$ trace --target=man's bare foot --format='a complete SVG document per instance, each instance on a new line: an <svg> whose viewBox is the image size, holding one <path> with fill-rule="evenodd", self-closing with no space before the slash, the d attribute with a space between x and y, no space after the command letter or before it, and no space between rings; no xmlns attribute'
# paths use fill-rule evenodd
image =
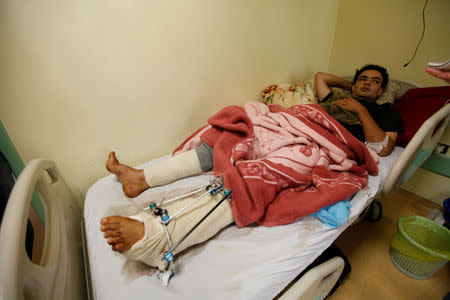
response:
<svg viewBox="0 0 450 300"><path fill-rule="evenodd" d="M138 170L130 167L126 165L120 164L115 155L115 152L110 152L106 165L107 170L117 176L121 182L124 193L129 197L135 197L142 193L145 190L150 187L146 182L143 170Z"/></svg>
<svg viewBox="0 0 450 300"><path fill-rule="evenodd" d="M136 220L124 217L118 216L109 216L101 219L101 229L104 233L104 236L107 240L108 244L112 245L112 249L115 251L122 252L128 251L134 244L142 238L145 232L144 224Z"/></svg>

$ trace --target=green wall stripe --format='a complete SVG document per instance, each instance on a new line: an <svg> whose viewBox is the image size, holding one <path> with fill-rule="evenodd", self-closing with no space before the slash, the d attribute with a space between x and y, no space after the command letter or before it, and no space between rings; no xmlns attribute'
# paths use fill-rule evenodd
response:
<svg viewBox="0 0 450 300"><path fill-rule="evenodd" d="M2 123L0 119L0 150L8 161L15 176L18 177L24 168L24 164L22 160L17 152ZM41 201L35 189L32 196L31 203L36 212L39 216L42 222L45 224L45 211Z"/></svg>

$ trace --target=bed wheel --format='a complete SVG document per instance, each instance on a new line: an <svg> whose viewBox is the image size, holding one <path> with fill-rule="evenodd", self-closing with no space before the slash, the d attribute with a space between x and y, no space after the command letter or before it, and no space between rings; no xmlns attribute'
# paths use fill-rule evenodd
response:
<svg viewBox="0 0 450 300"><path fill-rule="evenodd" d="M364 216L364 219L372 222L376 222L380 220L382 216L382 207L381 203L377 200L374 200L370 205L367 212Z"/></svg>

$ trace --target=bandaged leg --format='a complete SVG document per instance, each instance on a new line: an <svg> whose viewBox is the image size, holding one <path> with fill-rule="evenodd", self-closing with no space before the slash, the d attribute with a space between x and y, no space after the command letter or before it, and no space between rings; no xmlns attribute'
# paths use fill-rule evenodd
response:
<svg viewBox="0 0 450 300"><path fill-rule="evenodd" d="M167 184L178 179L197 174L207 171L213 168L213 152L212 148L202 142L197 148L189 151L178 154L156 165L150 166L144 169L144 174L147 184L151 187Z"/></svg>
<svg viewBox="0 0 450 300"><path fill-rule="evenodd" d="M138 214L137 219L143 220L145 231L143 238L138 241L127 251L123 253L129 259L141 261L148 265L164 269L167 263L162 259L165 251L169 250L166 234L160 222L160 217L154 215L150 212L145 211ZM223 228L233 222L231 209L229 201L225 200L179 245L173 253L174 255L191 246L206 241L212 237ZM167 228L172 245L182 238L195 224L224 197L220 194L214 196L208 195L192 206L187 209L170 221ZM169 215L172 215L193 201L193 197L178 201L167 208Z"/></svg>
<svg viewBox="0 0 450 300"><path fill-rule="evenodd" d="M201 143L196 149L186 152L181 153L164 161L159 164L147 167L143 170L134 168L120 163L117 159L114 152L110 152L106 165L107 170L116 175L122 184L123 192L129 197L136 197L145 190L151 187L165 184L181 178L193 175L213 169L213 148L203 143Z"/></svg>

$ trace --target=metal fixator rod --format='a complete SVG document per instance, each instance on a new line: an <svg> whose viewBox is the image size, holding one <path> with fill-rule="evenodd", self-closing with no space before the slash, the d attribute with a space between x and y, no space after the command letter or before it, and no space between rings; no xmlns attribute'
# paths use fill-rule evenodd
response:
<svg viewBox="0 0 450 300"><path fill-rule="evenodd" d="M194 204L199 201L209 193L208 191L198 197L192 202L187 205L183 208L181 209L173 215L169 217L165 218L167 219L162 219L165 225L166 224L173 218L175 217L187 209Z"/></svg>
<svg viewBox="0 0 450 300"><path fill-rule="evenodd" d="M199 192L205 190L205 187L203 187L198 189L184 194L170 199L164 200L165 199L161 200L161 201L158 206L162 206L163 203L167 203L166 204L174 201L188 196Z"/></svg>
<svg viewBox="0 0 450 300"><path fill-rule="evenodd" d="M175 256L171 253L195 230L215 209L225 200L228 199L231 195L231 190L225 188L224 193L224 197L210 210L187 232L173 247L166 252L165 252L162 260L166 259L168 262L172 262Z"/></svg>

